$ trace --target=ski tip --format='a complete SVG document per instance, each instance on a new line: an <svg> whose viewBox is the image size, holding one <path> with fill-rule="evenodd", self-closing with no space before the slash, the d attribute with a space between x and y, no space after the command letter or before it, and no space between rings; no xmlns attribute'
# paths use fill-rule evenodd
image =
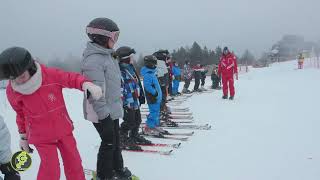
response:
<svg viewBox="0 0 320 180"><path fill-rule="evenodd" d="M170 150L168 151L162 152L159 154L164 155L171 155L173 151L174 150Z"/></svg>
<svg viewBox="0 0 320 180"><path fill-rule="evenodd" d="M166 155L171 155L173 151L173 149L171 150L169 150Z"/></svg>
<svg viewBox="0 0 320 180"><path fill-rule="evenodd" d="M179 144L174 144L173 147L175 148L179 148L180 147L182 143L177 143Z"/></svg>

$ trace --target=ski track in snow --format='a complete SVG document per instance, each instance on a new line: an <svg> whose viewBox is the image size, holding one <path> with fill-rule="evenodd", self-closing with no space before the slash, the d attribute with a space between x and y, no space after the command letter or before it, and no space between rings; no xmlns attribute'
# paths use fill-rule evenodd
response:
<svg viewBox="0 0 320 180"><path fill-rule="evenodd" d="M182 104L191 108L197 124L210 123L214 128L209 131L195 131L195 135L189 138L188 142L183 142L180 148L174 150L172 156L165 156L150 154L123 152L125 165L142 180L190 180L198 179L241 180L320 180L320 146L318 142L320 122L320 70L314 69L295 70L296 66L296 61L281 63L275 63L271 67L259 69L250 69L249 73L240 75L239 80L235 82L236 94L234 101L221 100L222 91L194 95ZM99 137L92 124L82 118L82 93L74 90L65 90L64 92L69 113L74 123L75 129L74 133L76 137L83 162L84 168L95 169L96 156L98 148L94 148L99 144ZM4 90L0 90L0 114L4 116L12 136L12 149L15 151L19 149L18 144L19 139L15 122L15 114L6 100ZM32 180L36 179L39 163L39 157L36 151L33 155L33 164L29 171L22 173L22 180ZM151 139L155 142L175 143L178 141ZM61 160L61 179L65 179ZM211 83L210 78L206 78L207 87ZM175 130L179 132L188 132L192 130Z"/></svg>

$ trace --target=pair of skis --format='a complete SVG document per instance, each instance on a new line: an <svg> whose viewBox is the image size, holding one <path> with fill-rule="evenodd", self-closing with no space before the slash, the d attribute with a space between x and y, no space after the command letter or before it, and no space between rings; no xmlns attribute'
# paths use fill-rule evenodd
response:
<svg viewBox="0 0 320 180"><path fill-rule="evenodd" d="M140 150L134 149L130 149L130 146L127 146L127 148L122 148L122 151L130 152L143 153L157 154L164 155L171 155L173 151L173 149L177 149L180 148L181 144L182 143L165 144L167 143L154 143L150 144L133 144L142 148ZM153 150L143 149L143 147L153 147L166 148L170 148L170 150L161 150L157 149ZM97 145L96 148L99 148L99 145Z"/></svg>

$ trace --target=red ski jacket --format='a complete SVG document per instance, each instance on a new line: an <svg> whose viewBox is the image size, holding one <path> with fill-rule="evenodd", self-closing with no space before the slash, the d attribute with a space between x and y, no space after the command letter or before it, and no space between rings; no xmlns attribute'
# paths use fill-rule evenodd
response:
<svg viewBox="0 0 320 180"><path fill-rule="evenodd" d="M221 76L232 76L236 73L238 73L237 62L237 60L234 54L230 53L226 54L228 55L222 55L221 59L220 57L220 62L218 68L218 75Z"/></svg>
<svg viewBox="0 0 320 180"><path fill-rule="evenodd" d="M15 91L11 81L7 87L7 96L11 105L16 112L16 122L18 127L19 133L26 133L30 144L53 142L71 133L73 129L73 125L67 111L62 91L63 88L74 88L82 90L82 84L86 81L85 77L77 73L73 73L65 72L61 70L53 68L48 68L43 65L38 65L38 69L39 73L42 78L42 82L34 82L40 86L31 94L28 95Z"/></svg>

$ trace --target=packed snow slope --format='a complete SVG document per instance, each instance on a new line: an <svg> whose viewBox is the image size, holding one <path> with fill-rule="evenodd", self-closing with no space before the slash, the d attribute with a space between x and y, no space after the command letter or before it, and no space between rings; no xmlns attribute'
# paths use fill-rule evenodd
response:
<svg viewBox="0 0 320 180"><path fill-rule="evenodd" d="M152 154L133 153L123 152L125 165L129 167L133 173L139 176L141 180L196 180L200 179L211 180L320 180L320 146L319 142L320 132L320 69L312 69L296 70L296 60L272 65L271 67L260 69L252 69L247 73L241 75L236 83L236 96L234 101L221 99L222 91L215 91L211 93L195 94L182 105L190 107L198 124L210 123L214 128L209 131L196 131L195 135L190 138L188 142L183 143L180 149L176 149L171 156L164 156ZM96 156L99 143L99 137L91 123L84 120L82 114L82 93L74 90L65 90L65 97L71 117L74 121L75 129L74 133L76 137L85 168L95 168ZM1 98L0 113L4 116L12 134L12 148L18 151L18 136L15 121L15 114L4 99L4 91L1 90ZM39 164L39 157L36 151L33 155L33 165L30 170L22 174L22 180L35 180ZM173 143L177 141L151 139L155 142ZM207 78L207 87L210 83L209 77ZM185 133L190 130L178 130ZM63 170L61 179L64 179Z"/></svg>

